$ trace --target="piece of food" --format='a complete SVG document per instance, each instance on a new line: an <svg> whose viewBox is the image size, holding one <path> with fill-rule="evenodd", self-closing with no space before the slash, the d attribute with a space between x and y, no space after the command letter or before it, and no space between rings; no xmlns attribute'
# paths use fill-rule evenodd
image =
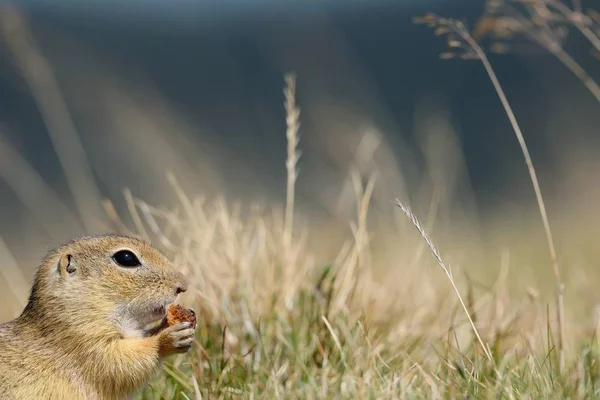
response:
<svg viewBox="0 0 600 400"><path fill-rule="evenodd" d="M195 313L193 309L186 309L178 304L172 304L168 307L167 316L167 325L172 326L182 322L191 322L194 329L196 325L196 317Z"/></svg>

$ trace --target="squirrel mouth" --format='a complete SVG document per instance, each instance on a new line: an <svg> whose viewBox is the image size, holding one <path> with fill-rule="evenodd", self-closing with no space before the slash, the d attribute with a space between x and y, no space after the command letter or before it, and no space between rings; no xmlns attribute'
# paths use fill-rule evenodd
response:
<svg viewBox="0 0 600 400"><path fill-rule="evenodd" d="M164 318L166 315L166 306L162 305L164 306L159 306L152 309L149 317L154 321Z"/></svg>
<svg viewBox="0 0 600 400"><path fill-rule="evenodd" d="M144 329L150 329L162 324L166 317L167 306L161 305L163 306L158 306L151 309L144 315L142 324L144 327Z"/></svg>
<svg viewBox="0 0 600 400"><path fill-rule="evenodd" d="M162 299L158 299L152 303L148 304L144 307L137 310L137 320L142 324L140 325L146 327L150 325L160 325L166 321L167 310L169 306L176 299L172 298L164 298Z"/></svg>

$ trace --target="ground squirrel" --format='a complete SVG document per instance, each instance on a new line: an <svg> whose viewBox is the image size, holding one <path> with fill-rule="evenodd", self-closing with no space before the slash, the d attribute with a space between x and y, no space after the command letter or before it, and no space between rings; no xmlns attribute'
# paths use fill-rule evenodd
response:
<svg viewBox="0 0 600 400"><path fill-rule="evenodd" d="M175 269L164 255L145 241L129 237L114 235L104 235L76 239L50 252L44 259L35 276L28 303L18 319L0 325L0 399L117 399L126 397L145 383L158 368L160 360L167 356L188 351L194 339L194 328L189 321L170 326L166 323L166 310L179 294L187 290L188 283L185 277ZM146 328L153 322L162 320L162 324L150 329Z"/></svg>

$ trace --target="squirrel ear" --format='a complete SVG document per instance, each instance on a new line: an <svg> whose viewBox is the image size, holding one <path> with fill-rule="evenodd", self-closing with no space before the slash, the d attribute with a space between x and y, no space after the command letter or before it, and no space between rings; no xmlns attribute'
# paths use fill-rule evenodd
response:
<svg viewBox="0 0 600 400"><path fill-rule="evenodd" d="M64 277L72 275L76 272L76 267L72 257L70 254L62 255L59 261L58 266L60 274Z"/></svg>

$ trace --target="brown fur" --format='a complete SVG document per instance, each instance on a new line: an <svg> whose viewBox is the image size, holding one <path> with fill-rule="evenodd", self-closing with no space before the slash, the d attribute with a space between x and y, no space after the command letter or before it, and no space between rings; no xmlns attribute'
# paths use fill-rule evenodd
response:
<svg viewBox="0 0 600 400"><path fill-rule="evenodd" d="M172 303L179 292L185 291L188 284L186 278L173 267L166 257L148 243L134 238L112 235L77 238L46 255L36 274L27 306L17 319L0 325L0 399L119 399L129 395L141 386L157 371L161 358L188 351L193 340L194 329L184 323L169 328L165 323L151 331L144 331L143 327L149 323L151 311ZM118 265L112 258L113 253L123 249L131 250L143 264L140 268L126 268ZM158 314L154 313L152 319L161 319Z"/></svg>

